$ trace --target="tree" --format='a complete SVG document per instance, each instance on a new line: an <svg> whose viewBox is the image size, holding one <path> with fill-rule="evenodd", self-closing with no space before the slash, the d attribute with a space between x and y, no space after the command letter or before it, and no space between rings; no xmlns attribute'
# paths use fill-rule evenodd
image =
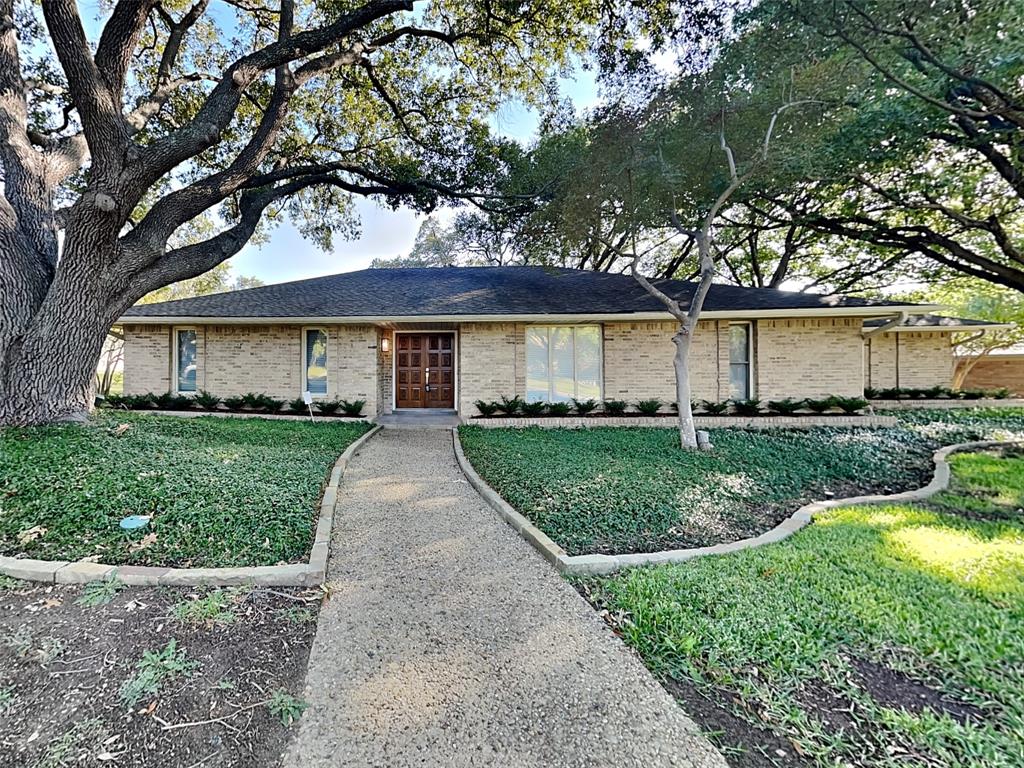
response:
<svg viewBox="0 0 1024 768"><path fill-rule="evenodd" d="M857 246L896 269L907 259L906 271L920 271L929 279L958 273L1024 291L1024 28L1024 6L1012 0L967 3L957 0L765 0L739 19L735 40L724 48L722 67L757 84L785 71L799 78L812 75L830 83L833 97L818 130L806 137L806 157L766 183L761 208L777 226L797 226L826 236L827 241Z"/></svg>
<svg viewBox="0 0 1024 768"><path fill-rule="evenodd" d="M272 223L289 216L305 235L326 246L335 233L352 231L351 196L366 194L428 213L441 201L477 200L516 151L510 142L490 138L485 119L501 101L515 95L537 104L549 97L549 75L593 47L607 66L615 66L628 40L644 37L658 48L677 25L711 25L720 14L681 0L655 4L577 0L496 3L491 0L437 0L414 7L412 0L229 2L212 13L210 1L118 0L112 7L95 45L88 38L73 0L42 0L41 5L0 0L0 157L4 183L0 209L0 424L29 424L80 416L91 407L95 365L107 331L120 315L143 296L163 286L198 276L235 254L260 228L266 210ZM214 211L219 226L202 241L173 246L175 232Z"/></svg>

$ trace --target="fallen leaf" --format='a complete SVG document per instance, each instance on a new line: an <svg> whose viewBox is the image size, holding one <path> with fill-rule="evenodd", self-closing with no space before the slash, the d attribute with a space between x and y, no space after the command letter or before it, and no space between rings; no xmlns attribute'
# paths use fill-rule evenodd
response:
<svg viewBox="0 0 1024 768"><path fill-rule="evenodd" d="M128 423L122 423L112 430L112 434L117 437L120 437L132 428L132 425Z"/></svg>
<svg viewBox="0 0 1024 768"><path fill-rule="evenodd" d="M138 542L132 542L129 546L129 552L135 552L146 549L156 543L157 539L157 535L155 532L151 532L142 537Z"/></svg>
<svg viewBox="0 0 1024 768"><path fill-rule="evenodd" d="M62 600L55 598L48 598L43 601L42 606L45 609L51 608L58 607L62 605Z"/></svg>
<svg viewBox="0 0 1024 768"><path fill-rule="evenodd" d="M36 525L17 534L17 538L22 545L26 544L42 537L47 533L47 528Z"/></svg>

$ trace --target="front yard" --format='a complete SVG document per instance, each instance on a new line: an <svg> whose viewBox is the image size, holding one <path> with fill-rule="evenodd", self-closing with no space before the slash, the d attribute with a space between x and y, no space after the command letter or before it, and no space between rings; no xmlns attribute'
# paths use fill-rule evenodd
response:
<svg viewBox="0 0 1024 768"><path fill-rule="evenodd" d="M654 568L633 569L613 577L578 580L578 586L724 752L735 768L762 766L962 766L998 768L1024 765L1024 459L1020 453L1003 454L954 455L954 485L925 506L893 505L836 510L782 543L725 556Z"/></svg>
<svg viewBox="0 0 1024 768"><path fill-rule="evenodd" d="M98 413L87 424L0 430L0 554L55 560L91 559L102 563L191 567L257 566L305 560L311 546L320 495L332 465L345 448L371 427L365 423L315 423L208 417L189 419L125 413ZM131 533L121 529L118 522L131 514L149 517L148 525Z"/></svg>
<svg viewBox="0 0 1024 768"><path fill-rule="evenodd" d="M290 734L306 705L301 697L307 659L315 630L321 591L231 589L206 591L166 588L118 588L116 582L78 587L29 584L0 576L0 763L6 768L54 768L107 765L129 768L185 768L189 766L277 766Z"/></svg>
<svg viewBox="0 0 1024 768"><path fill-rule="evenodd" d="M712 431L713 453L680 451L675 430L650 428L546 429L492 429L464 425L459 434L466 456L485 481L571 555L595 553L629 553L711 545L751 537L772 528L809 500L873 493L889 493L920 487L932 476L931 454L938 445L1024 434L1024 408L899 412L902 426L888 429L838 428L752 431L724 429Z"/></svg>

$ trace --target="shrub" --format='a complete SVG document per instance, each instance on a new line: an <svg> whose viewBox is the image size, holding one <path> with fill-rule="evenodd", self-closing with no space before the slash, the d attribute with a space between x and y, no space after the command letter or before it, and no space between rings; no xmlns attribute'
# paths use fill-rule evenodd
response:
<svg viewBox="0 0 1024 768"><path fill-rule="evenodd" d="M485 417L489 417L494 415L498 411L499 407L497 403L480 400L476 400L474 404L480 414Z"/></svg>
<svg viewBox="0 0 1024 768"><path fill-rule="evenodd" d="M531 417L537 417L543 414L546 408L546 404L542 401L535 401L533 402L524 402L521 404L519 409L524 416Z"/></svg>
<svg viewBox="0 0 1024 768"><path fill-rule="evenodd" d="M865 387L864 392L864 397L870 399L878 399L880 396L880 390L876 388L872 387Z"/></svg>
<svg viewBox="0 0 1024 768"><path fill-rule="evenodd" d="M263 408L264 404L263 402L266 395L262 394L257 394L252 392L248 392L242 396L242 398L244 405L254 410L259 410Z"/></svg>
<svg viewBox="0 0 1024 768"><path fill-rule="evenodd" d="M570 414L572 406L567 402L553 402L548 404L547 405L547 411L551 416L560 417L564 417Z"/></svg>
<svg viewBox="0 0 1024 768"><path fill-rule="evenodd" d="M222 400L218 397L204 390L200 390L194 399L196 404L205 409L210 411L215 410Z"/></svg>
<svg viewBox="0 0 1024 768"><path fill-rule="evenodd" d="M366 404L366 400L356 400L350 401L342 399L340 402L341 409L346 416L353 417L360 417Z"/></svg>
<svg viewBox="0 0 1024 768"><path fill-rule="evenodd" d="M111 393L101 398L99 398L101 407L114 408L122 408L126 407L126 396Z"/></svg>
<svg viewBox="0 0 1024 768"><path fill-rule="evenodd" d="M817 414L822 414L836 406L835 398L830 396L822 399L809 399L805 400L804 405L806 408Z"/></svg>
<svg viewBox="0 0 1024 768"><path fill-rule="evenodd" d="M603 410L611 416L620 416L625 413L627 406L626 401L612 399L614 400L605 400L603 404Z"/></svg>
<svg viewBox="0 0 1024 768"><path fill-rule="evenodd" d="M895 400L901 398L901 390L897 388L884 388L879 391L879 399L888 399Z"/></svg>
<svg viewBox="0 0 1024 768"><path fill-rule="evenodd" d="M1007 399L1010 397L1011 393L1009 389L1005 387L985 391L986 396L996 399Z"/></svg>
<svg viewBox="0 0 1024 768"><path fill-rule="evenodd" d="M836 407L840 408L845 414L855 414L867 407L869 403L866 399L858 397L837 397L831 398Z"/></svg>
<svg viewBox="0 0 1024 768"><path fill-rule="evenodd" d="M168 391L169 392L164 392L157 395L150 395L152 402L157 408L164 409L170 408L177 396L175 394Z"/></svg>
<svg viewBox="0 0 1024 768"><path fill-rule="evenodd" d="M933 386L925 390L927 397L931 399L938 399L948 395L948 389L942 386Z"/></svg>
<svg viewBox="0 0 1024 768"><path fill-rule="evenodd" d="M594 399L580 400L573 398L573 403L578 414L585 415L595 410L599 403Z"/></svg>
<svg viewBox="0 0 1024 768"><path fill-rule="evenodd" d="M791 398L786 398L781 400L772 400L768 402L768 407L771 412L784 416L789 416L793 415L804 406L805 401Z"/></svg>
<svg viewBox="0 0 1024 768"><path fill-rule="evenodd" d="M653 416L657 414L663 403L658 399L653 398L638 401L635 406L640 413L645 416Z"/></svg>
<svg viewBox="0 0 1024 768"><path fill-rule="evenodd" d="M977 389L971 389L967 390L960 390L958 394L961 399L968 400L974 400L983 398L985 395L984 391Z"/></svg>
<svg viewBox="0 0 1024 768"><path fill-rule="evenodd" d="M268 411L272 413L278 413L285 407L285 400L273 398L266 395L260 395L260 406Z"/></svg>
<svg viewBox="0 0 1024 768"><path fill-rule="evenodd" d="M303 398L299 397L291 400L288 403L289 410L293 412L300 412L305 413L309 411Z"/></svg>
<svg viewBox="0 0 1024 768"><path fill-rule="evenodd" d="M732 405L734 410L738 415L751 417L752 416L757 416L761 414L761 400L757 398L750 398L742 400L733 400Z"/></svg>
<svg viewBox="0 0 1024 768"><path fill-rule="evenodd" d="M195 403L194 398L186 395L179 394L171 398L169 407L178 410L190 410Z"/></svg>
<svg viewBox="0 0 1024 768"><path fill-rule="evenodd" d="M730 403L728 400L720 402L705 400L701 400L701 409L708 414L716 416L724 414L729 409Z"/></svg>
<svg viewBox="0 0 1024 768"><path fill-rule="evenodd" d="M316 402L315 404L319 412L325 415L333 415L343 406L340 400L335 399L333 400L325 400Z"/></svg>
<svg viewBox="0 0 1024 768"><path fill-rule="evenodd" d="M241 396L233 396L222 399L222 403L227 409L234 412L242 411L246 404L245 398Z"/></svg>
<svg viewBox="0 0 1024 768"><path fill-rule="evenodd" d="M523 400L517 395L510 398L503 395L499 397L498 410L508 416L514 416L519 412L523 405Z"/></svg>

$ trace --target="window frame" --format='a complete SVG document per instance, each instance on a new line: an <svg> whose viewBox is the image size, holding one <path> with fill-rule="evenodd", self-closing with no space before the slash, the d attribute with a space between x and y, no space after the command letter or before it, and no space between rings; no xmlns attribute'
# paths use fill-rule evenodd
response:
<svg viewBox="0 0 1024 768"><path fill-rule="evenodd" d="M746 362L747 370L747 394L745 399L751 399L757 397L755 386L755 350L754 325L752 321L730 321L728 324L729 334L733 327L745 327L747 339L747 358ZM731 383L732 381L731 370L733 364L730 353L729 365L730 371L729 379L730 385L730 398L734 398L731 391ZM731 339L729 345L731 352Z"/></svg>
<svg viewBox="0 0 1024 768"><path fill-rule="evenodd" d="M330 333L327 326L311 325L301 327L301 358L300 362L301 374L301 394L309 391L314 400L330 398L331 393L331 386L330 363L331 359L330 344ZM314 393L309 390L308 383L308 331L319 331L324 334L326 347L326 388L324 393Z"/></svg>
<svg viewBox="0 0 1024 768"><path fill-rule="evenodd" d="M171 392L176 395L195 397L201 389L198 375L199 347L199 339L198 326L190 325L183 326L172 326L171 345L172 349L171 362ZM196 351L195 357L196 375L196 386L193 391L179 389L180 382L179 371L179 359L180 353L179 332L194 332Z"/></svg>
<svg viewBox="0 0 1024 768"><path fill-rule="evenodd" d="M603 346L604 342L603 325L598 323L555 323L553 324L528 324L524 332L524 353L526 357L526 385L524 394L528 402L530 398L529 377L529 348L526 342L526 335L532 330L543 330L546 335L546 345L547 359L546 363L547 379L547 396L541 402L557 402L554 398L554 380L552 376L552 355L551 332L556 329L571 329L573 346L573 397L579 400L579 382L577 376L578 363L576 337L577 328L596 329L598 338L598 356L597 360L598 380L598 394L596 398L600 403L604 397L604 363Z"/></svg>

